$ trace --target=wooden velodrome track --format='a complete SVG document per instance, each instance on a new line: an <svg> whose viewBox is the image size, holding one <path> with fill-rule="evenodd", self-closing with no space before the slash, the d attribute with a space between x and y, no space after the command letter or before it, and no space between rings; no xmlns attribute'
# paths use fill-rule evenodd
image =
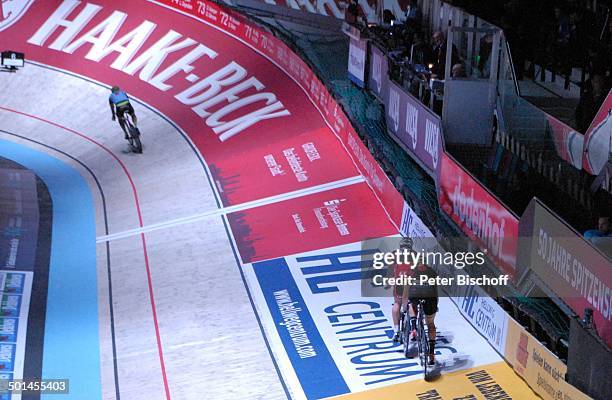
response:
<svg viewBox="0 0 612 400"><path fill-rule="evenodd" d="M154 283L159 330L164 339L163 355L168 374L176 384L173 398L189 398L188 393L208 393L211 398L285 397L282 389L263 340L236 263L223 222L219 216L211 216L189 224L147 233L145 258L145 241L138 235L110 241L110 264L112 271L112 296L118 372L122 398L164 399L164 381L162 377L149 291L146 263ZM145 156L126 154L126 144L105 103L107 89L70 75L33 65L29 65L17 74L2 76L3 87L21 94L10 99L2 97L2 106L19 112L0 110L3 130L28 139L2 133L3 138L46 152L73 166L90 183L96 204L97 236L112 234L217 209L214 197L200 161L189 144L172 125L145 107L137 107L145 146ZM98 244L100 331L104 398L115 398L113 362L111 346L106 241ZM62 155L59 151L67 153L85 164L90 171L85 170L80 163ZM258 385L235 385L247 377ZM34 82L45 82L48 90L40 91ZM72 99L69 108L62 105L66 97ZM106 200L106 207L102 207L101 190ZM53 98L49 93L63 94ZM228 369L228 364L240 366ZM33 142L45 143L44 147ZM209 346L214 343L214 352Z"/></svg>
<svg viewBox="0 0 612 400"><path fill-rule="evenodd" d="M243 277L242 266L259 260L356 242L371 236L385 236L397 233L385 218L382 210L317 110L298 86L264 57L225 35L223 45L250 70L270 89L278 88L278 96L292 113L291 117L263 127L254 141L261 147L269 146L264 139L277 135L270 145L290 137L313 135L328 158L317 179L302 186L264 183L270 177L260 176L265 192L223 192L208 158L221 157L210 150L218 141L210 128L201 128L197 137L185 115L193 116L192 110L169 103L169 112L157 111L165 93L145 91L136 77L82 64L83 48L68 56L25 43L60 2L50 2L29 9L34 21L20 20L2 34L7 41L31 54L33 62L15 74L0 74L0 138L49 154L74 168L88 183L93 195L96 216L98 296L102 399L256 399L305 398L283 359L278 343L269 338L274 323L261 322L269 314L255 297L253 283ZM360 233L341 240L301 241L286 245L272 242L260 258L247 256L237 242L239 224L232 225L225 214L251 210L259 206L283 204L282 200L308 199L320 192L358 199L361 209L348 224ZM132 96L145 146L143 155L130 154L118 126L111 120L107 102L108 87L119 82L131 94L131 88L150 97ZM468 366L500 362L500 358L448 302L448 320L457 322L447 330L460 329L466 340L464 351L472 353L475 362ZM237 144L234 149L220 148L232 168L243 163L254 170L270 149L260 150ZM155 19L145 6L164 16L173 11L142 1L143 15ZM216 31L202 27L200 41L214 48ZM163 22L186 29L191 20L173 21L174 15ZM516 391L533 395L519 379ZM273 238L296 235L280 229ZM282 217L274 211L270 226ZM107 2L105 11L117 7L117 3ZM134 16L134 2L124 6ZM194 143L194 137L210 140Z"/></svg>

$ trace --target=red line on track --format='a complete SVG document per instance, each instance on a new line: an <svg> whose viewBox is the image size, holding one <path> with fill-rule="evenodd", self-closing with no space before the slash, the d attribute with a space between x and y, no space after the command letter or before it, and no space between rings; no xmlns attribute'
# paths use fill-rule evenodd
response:
<svg viewBox="0 0 612 400"><path fill-rule="evenodd" d="M137 191L132 178L124 163L107 147L86 135L67 127L44 118L29 114L16 110L0 106L0 110L10 112L41 121L48 124L59 128L76 135L94 144L102 149L114 158L123 170L129 181L132 188L135 203L140 227L142 228L143 224ZM160 363L165 392L167 400L171 399L166 372L160 333L156 310L152 280L145 237L144 233L141 233L141 241L142 241L149 293L155 330Z"/></svg>

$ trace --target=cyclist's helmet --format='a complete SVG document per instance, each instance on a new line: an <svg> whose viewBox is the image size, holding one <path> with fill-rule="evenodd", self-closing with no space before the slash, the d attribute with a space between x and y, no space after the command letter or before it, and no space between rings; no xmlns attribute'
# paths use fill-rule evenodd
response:
<svg viewBox="0 0 612 400"><path fill-rule="evenodd" d="M420 264L417 266L417 270L420 272L426 273L430 271L434 271L426 264Z"/></svg>
<svg viewBox="0 0 612 400"><path fill-rule="evenodd" d="M116 93L118 93L120 90L119 86L113 86L111 90L111 92Z"/></svg>
<svg viewBox="0 0 612 400"><path fill-rule="evenodd" d="M409 237L403 237L400 242L400 249L412 250L413 246L413 240Z"/></svg>

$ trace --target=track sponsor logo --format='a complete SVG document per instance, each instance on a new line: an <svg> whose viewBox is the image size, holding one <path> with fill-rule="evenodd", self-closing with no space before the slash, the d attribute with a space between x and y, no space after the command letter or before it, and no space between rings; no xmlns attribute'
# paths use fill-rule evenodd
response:
<svg viewBox="0 0 612 400"><path fill-rule="evenodd" d="M392 297L363 297L360 286L371 276L362 270L362 262L371 263L371 258L376 249L366 250L356 243L337 247L249 264L243 266L250 287L254 288L255 302L284 377L292 392L301 393L308 399L322 398L410 381L422 379L422 371L417 359L406 359L401 351L401 345L392 342L393 326L390 314ZM486 346L484 340L478 336L476 340L465 332L471 328L447 298L441 298L441 314L436 348L440 359L451 359L461 353L471 354L470 365L499 361L499 356ZM449 340L444 332L450 329L461 329L462 334Z"/></svg>
<svg viewBox="0 0 612 400"><path fill-rule="evenodd" d="M26 53L29 60L79 74L108 85L120 85L132 98L142 100L158 110L185 132L204 157L223 205L232 205L355 176L356 166L339 141L326 125L317 108L329 118L337 105L307 65L281 41L220 6L204 1L196 3L131 1L120 3L104 0L94 2L46 0L34 3L22 19L4 32L2 38ZM330 124L340 130L351 129L347 119ZM171 8L176 8L194 16L183 15ZM305 150L302 146L310 143L316 147ZM293 148L294 152L285 156L284 151Z"/></svg>
<svg viewBox="0 0 612 400"><path fill-rule="evenodd" d="M35 175L27 170L5 169L0 169L0 268L12 270L33 270L36 253L36 244L38 232L38 203Z"/></svg>
<svg viewBox="0 0 612 400"><path fill-rule="evenodd" d="M425 135L425 150L431 157L431 161L434 170L437 170L438 163L439 149L439 138L441 134L439 124L427 118L426 124ZM412 143L416 146L416 142Z"/></svg>
<svg viewBox="0 0 612 400"><path fill-rule="evenodd" d="M9 343L0 343L0 370L5 371L13 371L15 365L16 345Z"/></svg>
<svg viewBox="0 0 612 400"><path fill-rule="evenodd" d="M6 29L14 23L18 21L25 13L33 2L33 0L0 0L0 31Z"/></svg>
<svg viewBox="0 0 612 400"><path fill-rule="evenodd" d="M372 79L375 83L376 91L379 94L381 90L382 76L382 56L380 52L374 51L371 53L372 61Z"/></svg>
<svg viewBox="0 0 612 400"><path fill-rule="evenodd" d="M16 272L0 271L0 371L13 377L21 379L23 375L28 317L31 293L33 272ZM5 397L0 396L0 400L6 400L20 398L19 394Z"/></svg>
<svg viewBox="0 0 612 400"><path fill-rule="evenodd" d="M134 29L119 38L117 34L125 24L130 24L134 17L125 12L85 2L81 7L79 1L67 0L59 5L30 37L28 43L72 55L83 46L89 47L84 59L98 62L113 53L119 53L109 67L129 75L135 75L161 92L172 91L175 99L189 107L217 134L220 141L225 141L262 121L291 115L274 93L265 90L265 85L240 64L232 61L202 78L195 74L198 61L207 59L212 60L218 57L219 53L206 45L174 30L168 30L156 41L149 39L159 35L158 24L146 19ZM187 73L186 80L190 85L180 91L172 80L178 73ZM165 60L176 55L182 55L171 64L161 67ZM103 14L104 19L95 26L89 22ZM59 32L53 41L49 39Z"/></svg>
<svg viewBox="0 0 612 400"><path fill-rule="evenodd" d="M21 294L24 292L25 278L25 273L0 272L0 291L7 293L14 293Z"/></svg>
<svg viewBox="0 0 612 400"><path fill-rule="evenodd" d="M236 241L243 262L254 262L326 247L363 240L372 237L392 235L396 230L386 217L382 208L377 206L373 193L364 182L347 186L229 214L227 217Z"/></svg>
<svg viewBox="0 0 612 400"><path fill-rule="evenodd" d="M12 343L16 342L17 334L19 326L19 319L15 318L0 318L0 342L8 342Z"/></svg>
<svg viewBox="0 0 612 400"><path fill-rule="evenodd" d="M369 42L369 75L367 82L368 89L379 99L386 102L388 86L388 68L386 56L373 42Z"/></svg>
<svg viewBox="0 0 612 400"><path fill-rule="evenodd" d="M1 294L0 313L0 317L19 317L21 310L21 302L22 296L13 294Z"/></svg>
<svg viewBox="0 0 612 400"><path fill-rule="evenodd" d="M487 340L500 354L504 354L505 350L508 318L507 313L503 309L478 286L466 285L458 285L456 295L452 298L462 314L472 325L476 330L484 336Z"/></svg>
<svg viewBox="0 0 612 400"><path fill-rule="evenodd" d="M499 362L445 375L440 379L429 382L418 380L363 392L341 396L337 400L367 400L374 399L397 400L467 400L486 399L491 400L532 399L537 397L529 388L512 370L505 362Z"/></svg>

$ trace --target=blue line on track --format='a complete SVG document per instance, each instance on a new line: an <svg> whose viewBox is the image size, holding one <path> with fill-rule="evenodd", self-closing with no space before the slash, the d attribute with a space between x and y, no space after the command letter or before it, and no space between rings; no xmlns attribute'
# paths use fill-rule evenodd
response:
<svg viewBox="0 0 612 400"><path fill-rule="evenodd" d="M47 310L44 341L42 378L66 378L70 380L69 395L61 395L62 399L87 400L101 399L101 395L96 263L95 218L92 195L86 182L77 171L67 164L44 153L4 140L0 140L0 155L16 162L31 170L39 176L47 186L51 196L53 217ZM42 398L54 398L54 395L43 395Z"/></svg>

